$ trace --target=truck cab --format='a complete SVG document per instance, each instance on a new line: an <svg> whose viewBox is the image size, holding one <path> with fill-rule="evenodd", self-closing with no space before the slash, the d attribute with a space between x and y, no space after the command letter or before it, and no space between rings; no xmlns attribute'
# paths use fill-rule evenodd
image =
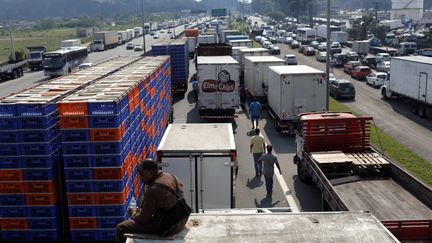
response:
<svg viewBox="0 0 432 243"><path fill-rule="evenodd" d="M28 57L28 61L29 67L32 71L37 70L42 70L43 68L42 62L43 60L43 55L47 50L48 49L44 46L36 46L32 47L27 47L29 50Z"/></svg>
<svg viewBox="0 0 432 243"><path fill-rule="evenodd" d="M103 51L105 50L105 46L103 40L94 40L92 44L92 50L95 51Z"/></svg>

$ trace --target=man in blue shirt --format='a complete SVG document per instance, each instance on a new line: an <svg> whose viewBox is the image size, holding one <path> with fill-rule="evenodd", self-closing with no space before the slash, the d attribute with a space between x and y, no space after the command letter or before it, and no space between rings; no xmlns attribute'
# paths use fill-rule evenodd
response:
<svg viewBox="0 0 432 243"><path fill-rule="evenodd" d="M249 112L252 123L252 130L259 127L258 126L258 125L261 112L262 107L259 101L255 98L254 98L253 102L250 103L249 108Z"/></svg>
<svg viewBox="0 0 432 243"><path fill-rule="evenodd" d="M198 90L199 88L198 81L194 75L192 82L192 86L194 94L195 100L198 101Z"/></svg>

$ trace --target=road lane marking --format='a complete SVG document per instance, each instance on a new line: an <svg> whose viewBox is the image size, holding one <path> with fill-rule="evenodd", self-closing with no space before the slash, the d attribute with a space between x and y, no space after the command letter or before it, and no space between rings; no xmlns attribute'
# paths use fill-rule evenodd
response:
<svg viewBox="0 0 432 243"><path fill-rule="evenodd" d="M274 172L279 183L284 193L285 199L287 200L288 204L292 211L293 212L300 212L300 211L295 201L291 191L287 185L283 177L279 172L275 166L274 171Z"/></svg>

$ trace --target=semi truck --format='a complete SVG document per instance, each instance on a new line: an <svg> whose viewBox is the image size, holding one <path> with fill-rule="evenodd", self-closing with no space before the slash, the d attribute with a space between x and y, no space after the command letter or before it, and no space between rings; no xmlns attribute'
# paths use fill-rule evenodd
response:
<svg viewBox="0 0 432 243"><path fill-rule="evenodd" d="M94 40L92 46L92 51L102 51L114 48L118 45L118 35L116 31L101 31L103 32L98 32L94 33Z"/></svg>
<svg viewBox="0 0 432 243"><path fill-rule="evenodd" d="M330 42L338 42L343 45L347 45L346 44L348 41L348 33L344 31L332 31L330 35Z"/></svg>
<svg viewBox="0 0 432 243"><path fill-rule="evenodd" d="M350 113L344 112L317 112L302 114L299 119L301 128L296 135L296 153L292 160L297 166L297 174L303 183L314 184L321 191L323 200L322 204L324 210L359 212L364 211L370 212L401 240L432 240L432 188L414 177L407 171L385 156L372 146L370 140L371 125L373 121L373 117L357 117Z"/></svg>
<svg viewBox="0 0 432 243"><path fill-rule="evenodd" d="M199 113L201 117L223 118L234 117L235 111L239 106L239 83L240 67L237 61L230 56L197 56L197 69L199 89L198 94L198 100L197 104L199 109Z"/></svg>
<svg viewBox="0 0 432 243"><path fill-rule="evenodd" d="M369 52L369 44L368 40L364 40L360 41L354 41L352 44L351 51L358 53L361 56L366 56Z"/></svg>
<svg viewBox="0 0 432 243"><path fill-rule="evenodd" d="M269 108L268 112L274 123L274 127L278 130L292 134L296 131L298 124L300 114L307 112L324 111L329 110L326 104L327 92L327 86L324 72L305 65L293 65L289 66L270 66L268 76L268 92L267 96Z"/></svg>
<svg viewBox="0 0 432 243"><path fill-rule="evenodd" d="M135 37L139 37L143 35L143 27L134 27L134 33Z"/></svg>
<svg viewBox="0 0 432 243"><path fill-rule="evenodd" d="M425 117L428 119L432 119L432 87L432 79L428 79L432 77L432 61L430 57L418 56L409 56L407 57L394 57L391 59L390 78L384 81L384 85L381 88L381 94L384 99L397 98L401 98L408 101L413 112L417 114L421 117Z"/></svg>
<svg viewBox="0 0 432 243"><path fill-rule="evenodd" d="M31 46L26 48L29 50L28 57L28 64L31 71L38 70L42 70L43 68L43 55L47 50L48 49L44 46Z"/></svg>
<svg viewBox="0 0 432 243"><path fill-rule="evenodd" d="M27 64L27 60L23 60L19 61L12 61L2 64L0 64L0 80L2 81L10 79L15 79L20 77L24 75L24 74L23 70Z"/></svg>
<svg viewBox="0 0 432 243"><path fill-rule="evenodd" d="M128 35L127 31L118 31L118 45L120 45L125 43L129 40L126 38L128 38L127 34Z"/></svg>

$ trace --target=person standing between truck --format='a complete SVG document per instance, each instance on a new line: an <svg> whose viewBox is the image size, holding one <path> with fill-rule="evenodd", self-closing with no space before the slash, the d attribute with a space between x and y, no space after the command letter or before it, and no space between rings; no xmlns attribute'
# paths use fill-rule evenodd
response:
<svg viewBox="0 0 432 243"><path fill-rule="evenodd" d="M262 107L261 103L260 103L255 97L251 103L250 102L249 108L249 112L252 123L252 130L259 127L258 126L258 125L261 113Z"/></svg>
<svg viewBox="0 0 432 243"><path fill-rule="evenodd" d="M151 159L145 159L139 166L138 172L141 179L147 186L140 207L135 209L132 208L127 211L132 219L124 221L117 225L116 230L116 243L122 243L126 242L125 233L133 233L167 235L173 235L183 230L191 211L190 207L186 203L183 198L183 184L176 176L159 170L159 164L155 161ZM181 205L178 204L182 201Z"/></svg>
<svg viewBox="0 0 432 243"><path fill-rule="evenodd" d="M195 75L192 78L192 86L195 99L195 101L198 101L198 92L199 86L198 81Z"/></svg>
<svg viewBox="0 0 432 243"><path fill-rule="evenodd" d="M275 164L278 169L280 174L282 174L279 163L278 162L277 157L272 154L272 145L268 144L266 148L267 148L267 153L262 155L259 159L260 163L261 161L263 165L263 172L265 180L266 192L267 192L266 197L270 197L272 196L273 182L274 170L274 166Z"/></svg>
<svg viewBox="0 0 432 243"><path fill-rule="evenodd" d="M256 128L255 131L255 135L251 138L250 143L250 151L253 155L255 172L256 172L256 176L260 176L262 173L262 164L259 160L260 156L265 152L265 140L260 134L260 129Z"/></svg>

